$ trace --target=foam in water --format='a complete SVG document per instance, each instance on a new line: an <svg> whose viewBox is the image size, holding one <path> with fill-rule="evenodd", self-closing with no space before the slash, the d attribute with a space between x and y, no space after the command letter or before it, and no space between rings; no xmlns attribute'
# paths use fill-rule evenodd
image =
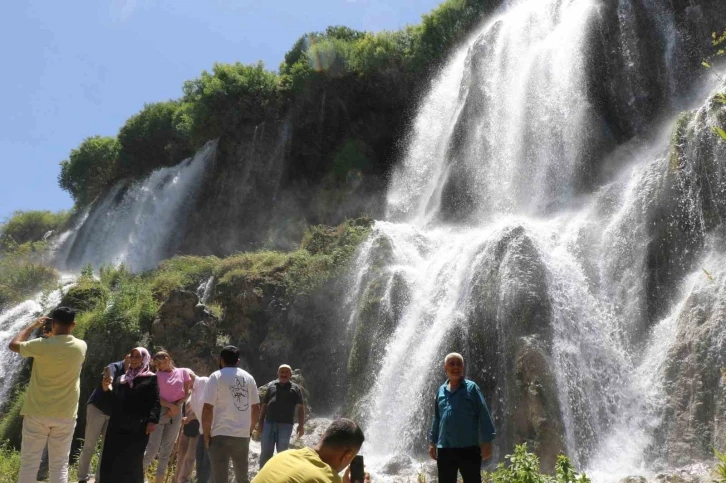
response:
<svg viewBox="0 0 726 483"><path fill-rule="evenodd" d="M113 187L102 199L98 200L79 226L72 231L59 249L58 263L63 269L77 270L89 263L96 267L109 264L118 265L123 264L132 271L141 271L153 268L161 260L174 254L175 247L179 245L188 211L193 208L196 194L202 182L205 165L216 149L216 142L209 142L192 158L186 160L176 166L158 169L145 179L131 184L120 183Z"/></svg>

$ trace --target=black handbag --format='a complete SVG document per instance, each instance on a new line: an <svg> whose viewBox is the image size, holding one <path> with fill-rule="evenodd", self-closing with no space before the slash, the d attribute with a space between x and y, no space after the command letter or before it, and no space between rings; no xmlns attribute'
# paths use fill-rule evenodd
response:
<svg viewBox="0 0 726 483"><path fill-rule="evenodd" d="M183 426L183 434L188 437L192 438L200 435L200 425L199 420L195 419Z"/></svg>
<svg viewBox="0 0 726 483"><path fill-rule="evenodd" d="M186 425L183 425L182 433L189 438L192 438L200 435L200 423L198 419L190 420ZM186 403L184 403L182 410L182 414L186 416Z"/></svg>

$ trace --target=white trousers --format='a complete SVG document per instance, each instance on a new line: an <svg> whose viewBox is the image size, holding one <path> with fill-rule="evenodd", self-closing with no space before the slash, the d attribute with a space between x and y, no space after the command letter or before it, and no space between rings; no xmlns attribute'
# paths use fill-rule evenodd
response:
<svg viewBox="0 0 726 483"><path fill-rule="evenodd" d="M21 465L18 483L36 483L37 473L45 446L48 445L50 483L68 483L68 461L74 431L76 423L76 419L24 416L22 432L21 451Z"/></svg>

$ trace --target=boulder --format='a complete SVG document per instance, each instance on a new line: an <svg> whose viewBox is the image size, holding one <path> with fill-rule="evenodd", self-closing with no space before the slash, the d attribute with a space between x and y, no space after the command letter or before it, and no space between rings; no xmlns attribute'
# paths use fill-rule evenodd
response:
<svg viewBox="0 0 726 483"><path fill-rule="evenodd" d="M207 307L199 303L199 298L195 293L181 290L174 290L160 307L154 319L151 329L151 341L154 347L167 350L178 367L187 367L202 375L207 375L218 368L216 349L217 343L216 339L218 320Z"/></svg>
<svg viewBox="0 0 726 483"><path fill-rule="evenodd" d="M415 464L413 459L407 455L400 454L393 457L384 465L381 471L385 474L392 475L399 475L403 473L411 473L415 472Z"/></svg>

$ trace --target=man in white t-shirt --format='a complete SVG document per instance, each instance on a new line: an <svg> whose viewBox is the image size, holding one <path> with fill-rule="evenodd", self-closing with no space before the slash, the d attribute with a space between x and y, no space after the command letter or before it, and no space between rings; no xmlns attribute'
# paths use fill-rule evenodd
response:
<svg viewBox="0 0 726 483"><path fill-rule="evenodd" d="M202 431L205 443L209 450L213 483L228 483L229 462L232 461L237 483L249 483L248 468L249 439L253 421L258 421L260 407L257 386L253 377L245 371L237 367L239 360L239 349L233 346L227 346L220 353L220 369L210 375L204 393L204 403L202 417Z"/></svg>

